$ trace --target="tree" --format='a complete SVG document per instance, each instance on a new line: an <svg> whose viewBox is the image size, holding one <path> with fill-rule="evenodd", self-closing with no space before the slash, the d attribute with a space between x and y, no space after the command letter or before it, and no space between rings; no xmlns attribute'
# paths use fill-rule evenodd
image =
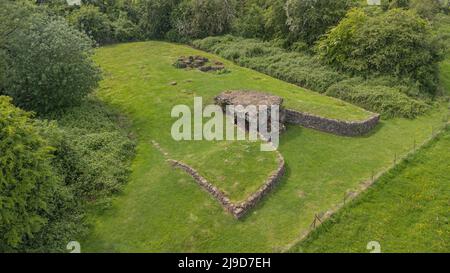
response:
<svg viewBox="0 0 450 273"><path fill-rule="evenodd" d="M441 2L438 0L412 0L410 6L413 9L422 17L431 20L435 17L436 14L440 12L442 5L441 7Z"/></svg>
<svg viewBox="0 0 450 273"><path fill-rule="evenodd" d="M100 12L99 8L92 5L84 5L79 9L70 14L68 18L69 23L76 28L81 31L85 33L89 36L95 41L100 44L105 44L110 43L114 41L113 34L112 24L107 15L101 12Z"/></svg>
<svg viewBox="0 0 450 273"><path fill-rule="evenodd" d="M428 23L422 19L414 12L401 9L393 9L386 12L369 15L360 9L352 9L336 28L331 29L319 43L317 49L320 56L323 61L334 66L339 69L363 76L388 75L415 81L419 84L421 90L430 93L434 93L438 84L438 64L443 56L442 46L432 36Z"/></svg>
<svg viewBox="0 0 450 273"><path fill-rule="evenodd" d="M235 14L234 3L230 0L185 0L180 3L172 14L172 24L176 32L183 37L192 38L203 38L209 36L221 35L229 31L231 27L231 23Z"/></svg>
<svg viewBox="0 0 450 273"><path fill-rule="evenodd" d="M0 31L0 48L5 56L3 65L6 69L2 72L4 81L0 82L0 92L12 97L15 104L27 110L35 111L41 114L79 104L84 97L96 87L100 76L100 71L90 58L93 53L91 40L87 36L72 28L62 19L48 17L47 15L35 12L26 13L27 7L20 4L8 2L0 10L0 17L8 22L19 22L21 23L8 25ZM22 9L26 11L17 12Z"/></svg>
<svg viewBox="0 0 450 273"><path fill-rule="evenodd" d="M167 32L172 29L172 26L170 18L172 13L179 1L180 0L143 0L138 3L138 7L139 21L138 25L144 37L152 39L160 39L164 38Z"/></svg>
<svg viewBox="0 0 450 273"><path fill-rule="evenodd" d="M301 40L309 44L312 44L331 27L337 24L341 18L343 18L353 1L345 0L288 0L286 3L287 24L290 31L291 40Z"/></svg>
<svg viewBox="0 0 450 273"><path fill-rule="evenodd" d="M52 149L44 139L39 135L39 131L34 124L30 114L11 105L8 97L0 96L0 174L0 251L9 251L17 247L47 224L46 214L49 210L49 204L60 181L51 166L51 155Z"/></svg>
<svg viewBox="0 0 450 273"><path fill-rule="evenodd" d="M287 32L286 19L286 13L284 9L284 1L280 0L240 0L236 10L237 15L233 22L233 32L238 35L250 38L258 38L271 39L285 36Z"/></svg>

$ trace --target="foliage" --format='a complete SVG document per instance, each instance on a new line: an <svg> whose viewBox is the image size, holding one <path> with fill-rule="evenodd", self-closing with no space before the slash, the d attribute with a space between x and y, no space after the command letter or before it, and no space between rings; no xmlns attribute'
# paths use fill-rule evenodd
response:
<svg viewBox="0 0 450 273"><path fill-rule="evenodd" d="M124 12L121 12L117 20L113 21L112 22L113 36L115 41L120 42L124 42L138 40L141 38L141 35L137 25L130 20L128 18Z"/></svg>
<svg viewBox="0 0 450 273"><path fill-rule="evenodd" d="M214 53L236 62L241 65L264 73L294 84L353 103L368 110L383 114L383 118L400 117L412 118L423 113L429 108L425 103L413 98L421 95L419 89L415 83L407 80L403 80L393 77L372 77L368 80L353 77L344 73L340 73L331 67L321 64L317 58L303 52L288 52L268 42L264 42L254 39L244 39L231 36L209 37L202 40L193 41L194 46Z"/></svg>
<svg viewBox="0 0 450 273"><path fill-rule="evenodd" d="M440 0L412 0L410 4L410 7L416 11L421 17L431 20L441 11L441 4Z"/></svg>
<svg viewBox="0 0 450 273"><path fill-rule="evenodd" d="M231 22L235 13L234 7L231 0L183 0L174 11L171 16L171 21L174 29L180 36L190 38L201 38L209 36L219 35L228 32L231 26Z"/></svg>
<svg viewBox="0 0 450 273"><path fill-rule="evenodd" d="M1 207L0 214L0 251L9 251L20 246L26 238L31 238L45 226L48 220L47 215L52 212L52 201L58 193L60 179L51 166L51 154L53 150L39 133L31 118L30 114L11 105L11 99L0 95L0 174L0 203Z"/></svg>
<svg viewBox="0 0 450 273"><path fill-rule="evenodd" d="M8 35L0 40L5 40L1 46L5 55L5 62L4 81L0 83L1 92L12 97L15 104L28 110L44 113L61 109L68 106L79 104L83 97L96 87L100 76L99 70L90 59L92 53L91 41L84 35L68 26L64 20L56 18L51 18L43 14L37 13L23 17L19 17L21 13L10 11L16 9L20 9L20 5L10 5L0 11L4 17L11 21L21 21L21 23L6 29Z"/></svg>
<svg viewBox="0 0 450 273"><path fill-rule="evenodd" d="M284 9L285 1L281 0L255 0L245 1L241 0L238 5L236 13L238 14L233 21L233 33L236 35L249 38L253 38L272 39L278 37L284 37L288 31L286 24L286 13Z"/></svg>
<svg viewBox="0 0 450 273"><path fill-rule="evenodd" d="M342 81L331 86L327 89L326 94L352 103L359 106L377 113L381 113L386 120L386 118L399 117L414 118L424 113L431 107L424 102L412 98L401 92L398 88L385 85L379 85L370 81L366 81L356 78L351 79Z"/></svg>
<svg viewBox="0 0 450 273"><path fill-rule="evenodd" d="M145 38L159 39L164 38L167 32L172 29L172 26L170 18L173 10L176 6L179 0L143 0L138 3L137 11L139 19L138 25L143 34Z"/></svg>
<svg viewBox="0 0 450 273"><path fill-rule="evenodd" d="M338 23L341 18L344 17L352 2L347 0L288 0L286 3L286 9L287 19L286 23L289 27L291 39L295 41L299 39L309 44L312 44L331 27Z"/></svg>
<svg viewBox="0 0 450 273"><path fill-rule="evenodd" d="M55 164L64 178L67 185L74 189L74 194L79 198L92 201L108 197L113 193L120 191L122 185L127 181L130 161L134 154L134 143L127 136L124 128L119 127L118 123L125 120L96 100L89 99L80 106L68 109L64 114L49 116L53 119L57 119L63 134L63 139L59 138L54 145L57 149Z"/></svg>
<svg viewBox="0 0 450 273"><path fill-rule="evenodd" d="M101 12L100 12L99 8L91 5L82 5L79 9L70 14L68 18L69 23L76 28L81 31L85 33L98 43L103 44L111 43L112 41L113 34L112 24L107 15Z"/></svg>
<svg viewBox="0 0 450 273"><path fill-rule="evenodd" d="M408 8L410 4L410 0L382 0L382 6L384 10L390 9L401 8Z"/></svg>
<svg viewBox="0 0 450 273"><path fill-rule="evenodd" d="M438 62L442 60L442 47L432 36L428 24L413 12L400 9L393 9L381 14L370 16L360 9L352 9L346 17L321 40L317 49L322 61L339 69L363 76L386 75L402 78L408 78L419 83L421 91L434 94L438 84Z"/></svg>

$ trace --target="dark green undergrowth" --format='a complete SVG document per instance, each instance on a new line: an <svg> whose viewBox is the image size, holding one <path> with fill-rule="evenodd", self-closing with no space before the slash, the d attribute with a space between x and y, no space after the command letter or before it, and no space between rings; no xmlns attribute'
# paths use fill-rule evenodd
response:
<svg viewBox="0 0 450 273"><path fill-rule="evenodd" d="M134 153L134 143L128 131L129 125L125 117L121 116L110 108L95 99L89 98L81 105L70 109L61 114L50 117L57 120L60 130L61 137L56 140L54 144L57 148L56 159L56 164L64 175L67 184L73 186L78 197L91 201L103 198L120 191L121 186L126 182L130 170L129 166Z"/></svg>
<svg viewBox="0 0 450 273"><path fill-rule="evenodd" d="M448 164L450 157L450 131L448 126L443 133L415 155L408 158L394 169L383 176L371 189L327 221L310 235L306 240L292 248L290 252L370 252L365 248L369 242L376 241L380 243L382 252L450 252L450 232L448 204L448 199L450 191L450 168Z"/></svg>
<svg viewBox="0 0 450 273"><path fill-rule="evenodd" d="M47 223L16 250L30 252L63 252L68 241L79 240L89 231L89 224L84 214L91 208L105 208L109 206L111 195L120 191L122 186L127 180L130 170L131 161L134 155L134 141L129 137L127 120L99 101L89 98L79 106L68 109L63 113L46 116L49 120L36 120L35 122L41 134L54 149L52 161L53 168L62 181L63 186L58 188L52 203L53 213L48 215Z"/></svg>
<svg viewBox="0 0 450 273"><path fill-rule="evenodd" d="M375 112L382 113L384 118L391 118L396 116L400 116L408 118L413 118L423 113L431 107L421 100L413 99L398 91L397 88L379 84L373 81L365 81L359 78L351 78L353 79L344 80L333 85L327 89L326 94L330 96L339 98L352 103L361 107Z"/></svg>
<svg viewBox="0 0 450 273"><path fill-rule="evenodd" d="M217 37L210 37L192 42L194 46L203 50L212 52L237 63L242 66L250 68L291 83L353 103L368 110L380 113L385 118L400 117L413 118L424 113L429 109L429 105L420 99L414 97L419 97L419 91L417 85L407 79L400 79L385 77L381 79L364 79L339 72L332 68L322 64L317 57L302 51L294 51L288 52L275 42L265 42L255 39L246 39L228 35Z"/></svg>

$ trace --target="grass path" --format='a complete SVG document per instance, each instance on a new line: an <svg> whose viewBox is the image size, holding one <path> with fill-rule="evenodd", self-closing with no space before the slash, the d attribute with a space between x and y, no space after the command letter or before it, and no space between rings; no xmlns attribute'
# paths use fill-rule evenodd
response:
<svg viewBox="0 0 450 273"><path fill-rule="evenodd" d="M205 103L211 102L213 96L223 90L243 88L284 92L303 97L302 107L315 107L325 115L339 115L346 118L354 114L333 106L327 98L247 69L238 67L220 58L187 47L159 42L148 42L117 45L99 49L96 59L105 71L106 76L98 93L99 97L129 115L139 139L136 158L133 163L131 178L123 193L114 198L112 208L106 211L93 212L90 216L93 226L90 236L82 240L83 251L144 252L234 252L254 251L259 252L280 251L297 238L309 227L315 213L324 212L341 201L346 192L360 187L361 182L369 178L372 172L379 172L392 163L395 154L400 155L407 153L413 146L414 138L419 144L430 136L432 127L436 128L442 124L446 114L444 106L415 120L395 119L382 122L371 135L355 138L336 136L291 125L281 139L280 151L286 160L287 174L279 186L244 219L237 221L228 214L185 173L171 168L158 150L149 142L154 139L171 154L197 165L199 171L213 176L220 177L220 172L224 173L229 181L243 181L255 175L265 176L272 167L269 155L261 155L251 148L233 146L234 151L248 150L241 155L223 153L224 147L215 143L192 142L179 144L170 138L170 110L173 105L181 103L192 105L193 95L203 96ZM196 71L175 70L170 65L179 55L202 54L224 62L232 72L224 75L206 74ZM256 156L263 156L267 165L257 164L252 159ZM347 106L358 114L359 108ZM176 86L169 85L173 81L178 81ZM244 142L230 145L249 145ZM231 159L234 163L225 162Z"/></svg>

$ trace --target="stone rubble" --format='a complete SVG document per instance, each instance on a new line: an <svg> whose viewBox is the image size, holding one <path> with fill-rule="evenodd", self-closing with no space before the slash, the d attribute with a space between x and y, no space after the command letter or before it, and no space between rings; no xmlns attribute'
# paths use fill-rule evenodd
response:
<svg viewBox="0 0 450 273"><path fill-rule="evenodd" d="M210 60L206 57L200 56L196 55L198 56L181 56L173 65L177 68L183 69L187 68L192 69L197 69L203 72L216 71L222 70L226 68L225 67L224 64L218 61L212 61L212 64L210 64Z"/></svg>

